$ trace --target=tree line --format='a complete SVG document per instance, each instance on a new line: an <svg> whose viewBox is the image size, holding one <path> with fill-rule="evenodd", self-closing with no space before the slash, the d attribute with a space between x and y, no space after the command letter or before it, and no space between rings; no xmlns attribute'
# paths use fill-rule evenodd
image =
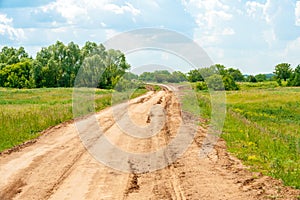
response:
<svg viewBox="0 0 300 200"><path fill-rule="evenodd" d="M227 68L224 65L216 64L209 67L194 69L185 74L179 71L170 72L166 70L159 70L152 72L144 72L140 76L126 71L131 68L127 62L124 54L118 50L110 49L106 49L103 44L97 44L89 41L81 48L73 42L66 45L58 40L56 43L42 49L37 53L35 58L30 57L23 47L18 48L8 47L3 47L0 53L0 87L23 88L62 87L73 87L77 75L80 69L81 78L77 82L78 86L103 88L108 89L116 88L121 91L126 86L134 87L133 82L141 81L146 82L156 82L161 83L163 82L176 83L187 81L196 83L196 89L203 90L210 88L217 90L238 90L239 86L235 82L250 82L277 81L279 85L282 85L282 81L285 81L287 86L300 86L300 64L294 70L289 63L282 63L275 66L275 71L271 74L243 75L239 69Z"/></svg>
<svg viewBox="0 0 300 200"><path fill-rule="evenodd" d="M55 44L42 48L36 55L35 59L29 56L23 47L18 48L8 47L3 47L0 53L0 87L23 88L59 87L73 87L77 73L81 66L85 66L85 78L95 78L99 88L113 88L118 81L131 66L126 61L125 55L120 51L111 49L107 50L102 44L97 44L93 42L86 42L82 48L72 42L66 45L58 40ZM89 86L92 80L86 80L82 79L80 84L83 86ZM87 75L95 74L95 70L101 71L100 76L98 77L92 77Z"/></svg>

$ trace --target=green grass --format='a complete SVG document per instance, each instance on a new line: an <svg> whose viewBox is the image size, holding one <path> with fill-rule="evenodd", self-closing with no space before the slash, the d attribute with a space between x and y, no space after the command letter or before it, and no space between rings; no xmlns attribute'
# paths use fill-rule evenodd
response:
<svg viewBox="0 0 300 200"><path fill-rule="evenodd" d="M267 88L263 88L266 86L258 86L238 91L233 91L227 92L227 112L222 137L226 140L229 151L233 153L254 171L259 171L278 179L282 179L285 184L300 189L300 96L300 88L275 87ZM210 103L208 92L198 92L200 110L203 110L202 117L209 118Z"/></svg>
<svg viewBox="0 0 300 200"><path fill-rule="evenodd" d="M73 88L59 88L27 89L12 89L0 88L0 152L39 136L40 132L50 127L71 119L73 118L72 105L72 100ZM90 112L102 110L112 104L112 96L113 90L103 90L97 89L95 92L93 108ZM130 98L134 98L147 92L145 89L138 89L132 94L123 93L115 95L119 98L114 102L120 102Z"/></svg>
<svg viewBox="0 0 300 200"><path fill-rule="evenodd" d="M278 83L275 81L266 81L264 82L259 82L255 83L247 82L242 82L238 83L239 86L241 90L258 89L267 89L279 87Z"/></svg>

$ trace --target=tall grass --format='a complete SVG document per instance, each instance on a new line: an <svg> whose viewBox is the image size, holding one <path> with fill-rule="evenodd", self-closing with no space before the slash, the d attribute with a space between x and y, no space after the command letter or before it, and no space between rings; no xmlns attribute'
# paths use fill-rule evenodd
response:
<svg viewBox="0 0 300 200"><path fill-rule="evenodd" d="M248 88L240 91L235 91L227 92L227 112L222 137L226 140L229 151L233 153L247 165L251 166L251 169L282 180L287 185L300 188L300 96L300 88L285 88L279 87L265 88L259 87ZM210 109L208 100L209 96L204 92L198 92L200 109L205 110ZM207 114L201 116L209 119L209 111Z"/></svg>
<svg viewBox="0 0 300 200"><path fill-rule="evenodd" d="M0 88L0 152L7 149L39 136L40 132L50 127L73 118L72 107L72 97L73 89L69 88L59 88L27 89L12 89ZM94 107L92 110L98 111L111 105L112 90L104 90L96 89ZM147 91L143 89L137 89L131 96L131 98L144 94ZM128 99L128 95L120 95L121 96L117 101L121 101Z"/></svg>

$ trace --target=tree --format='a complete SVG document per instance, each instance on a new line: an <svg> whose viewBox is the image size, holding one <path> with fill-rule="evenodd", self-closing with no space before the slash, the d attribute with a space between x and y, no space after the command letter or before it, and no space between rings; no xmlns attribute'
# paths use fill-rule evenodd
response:
<svg viewBox="0 0 300 200"><path fill-rule="evenodd" d="M267 80L267 76L264 74L258 74L254 76L256 77L254 78L258 81L256 82L263 82Z"/></svg>
<svg viewBox="0 0 300 200"><path fill-rule="evenodd" d="M69 46L64 46L62 50L64 54L62 61L61 68L61 76L59 80L58 79L60 87L70 87L74 86L74 84L75 78L80 67L82 63L82 58L80 53L80 49L78 45L72 42L67 45Z"/></svg>
<svg viewBox="0 0 300 200"><path fill-rule="evenodd" d="M36 87L57 87L61 86L60 84L62 75L64 72L64 70L62 66L64 62L65 54L65 45L61 42L57 41L54 45L50 45L50 46L46 48L42 48L40 52L37 53L36 59L34 63L33 70L33 75Z"/></svg>
<svg viewBox="0 0 300 200"><path fill-rule="evenodd" d="M187 74L187 78L189 82L191 82L204 81L204 80L199 69L193 69L195 70L190 70Z"/></svg>
<svg viewBox="0 0 300 200"><path fill-rule="evenodd" d="M117 83L124 74L125 74L126 70L130 69L130 66L126 61L125 55L121 52L122 51L110 49L102 54L101 50L100 55L98 54L100 57L104 57L103 59L105 67L105 70L102 75L98 87L101 88L112 89ZM102 45L98 46L101 47L101 46Z"/></svg>
<svg viewBox="0 0 300 200"><path fill-rule="evenodd" d="M222 75L222 76L224 75L220 74L219 70L220 70L222 74L222 65L213 65L209 67L200 68L199 71L202 77L205 79L215 74ZM218 67L220 68L221 66L221 69L216 68Z"/></svg>
<svg viewBox="0 0 300 200"><path fill-rule="evenodd" d="M28 58L28 54L25 50L24 47L21 47L18 49L11 47L10 48L6 46L4 47L3 47L0 53L0 63L7 65L15 64L23 60L24 62L24 59Z"/></svg>
<svg viewBox="0 0 300 200"><path fill-rule="evenodd" d="M185 74L179 71L176 71L172 72L172 73L170 77L169 77L167 81L170 82L177 83L181 82L186 81L186 77Z"/></svg>
<svg viewBox="0 0 300 200"><path fill-rule="evenodd" d="M78 78L76 84L76 86L87 87L98 87L101 80L101 76L105 70L105 63L104 63L102 58L98 55L94 55L88 57L84 60L81 68L78 74Z"/></svg>
<svg viewBox="0 0 300 200"><path fill-rule="evenodd" d="M211 76L206 79L206 83L209 89L212 89L217 91L226 89L224 87L224 86L222 78L224 78L220 75L215 74Z"/></svg>
<svg viewBox="0 0 300 200"><path fill-rule="evenodd" d="M219 64L214 64L216 65L211 66L216 69L216 70L220 75L225 76L227 74L228 70L225 69L227 68L223 65Z"/></svg>
<svg viewBox="0 0 300 200"><path fill-rule="evenodd" d="M222 77L224 78L222 78L225 90L239 90L239 88L235 81L234 82L234 78L230 75L229 74L224 76Z"/></svg>
<svg viewBox="0 0 300 200"><path fill-rule="evenodd" d="M131 72L125 72L125 74L123 76L124 79L127 80L131 81L132 80L137 80L139 76Z"/></svg>
<svg viewBox="0 0 300 200"><path fill-rule="evenodd" d="M243 75L239 69L230 68L226 70L228 75L232 76L233 80L236 81L241 82L245 80L245 79Z"/></svg>
<svg viewBox="0 0 300 200"><path fill-rule="evenodd" d="M300 65L298 65L293 72L289 80L287 85L290 86L300 86Z"/></svg>
<svg viewBox="0 0 300 200"><path fill-rule="evenodd" d="M292 74L292 70L290 66L290 64L286 63L282 63L277 65L276 65L274 74L276 74L277 78L281 80L282 78L285 81L290 78L291 74Z"/></svg>
<svg viewBox="0 0 300 200"><path fill-rule="evenodd" d="M249 75L246 80L248 81L246 82L249 82L256 83L257 81L256 77L252 75Z"/></svg>
<svg viewBox="0 0 300 200"><path fill-rule="evenodd" d="M0 86L2 87L21 88L30 88L34 87L34 86L31 74L32 65L32 61L31 59L27 59L22 62L14 63L16 64L7 65L3 68L0 71Z"/></svg>
<svg viewBox="0 0 300 200"><path fill-rule="evenodd" d="M144 72L139 76L139 80L149 82L154 82L155 80L154 73L148 72Z"/></svg>

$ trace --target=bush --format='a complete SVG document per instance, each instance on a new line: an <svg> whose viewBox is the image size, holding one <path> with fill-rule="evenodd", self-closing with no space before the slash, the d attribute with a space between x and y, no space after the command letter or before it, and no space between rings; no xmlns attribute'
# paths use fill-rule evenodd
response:
<svg viewBox="0 0 300 200"><path fill-rule="evenodd" d="M239 87L236 83L232 77L233 76L227 75L226 74L223 78L223 81L225 90L239 90Z"/></svg>
<svg viewBox="0 0 300 200"><path fill-rule="evenodd" d="M223 76L215 74L211 76L210 76L206 79L206 83L208 87L208 88L218 91L226 89L224 87L224 86L223 82L222 77Z"/></svg>
<svg viewBox="0 0 300 200"><path fill-rule="evenodd" d="M114 88L116 91L120 92L132 89L142 88L143 86L140 82L136 82L127 80L123 78L121 78L118 82Z"/></svg>
<svg viewBox="0 0 300 200"><path fill-rule="evenodd" d="M197 82L195 85L196 92L197 91L208 90L208 88L206 83L202 81L203 82Z"/></svg>

